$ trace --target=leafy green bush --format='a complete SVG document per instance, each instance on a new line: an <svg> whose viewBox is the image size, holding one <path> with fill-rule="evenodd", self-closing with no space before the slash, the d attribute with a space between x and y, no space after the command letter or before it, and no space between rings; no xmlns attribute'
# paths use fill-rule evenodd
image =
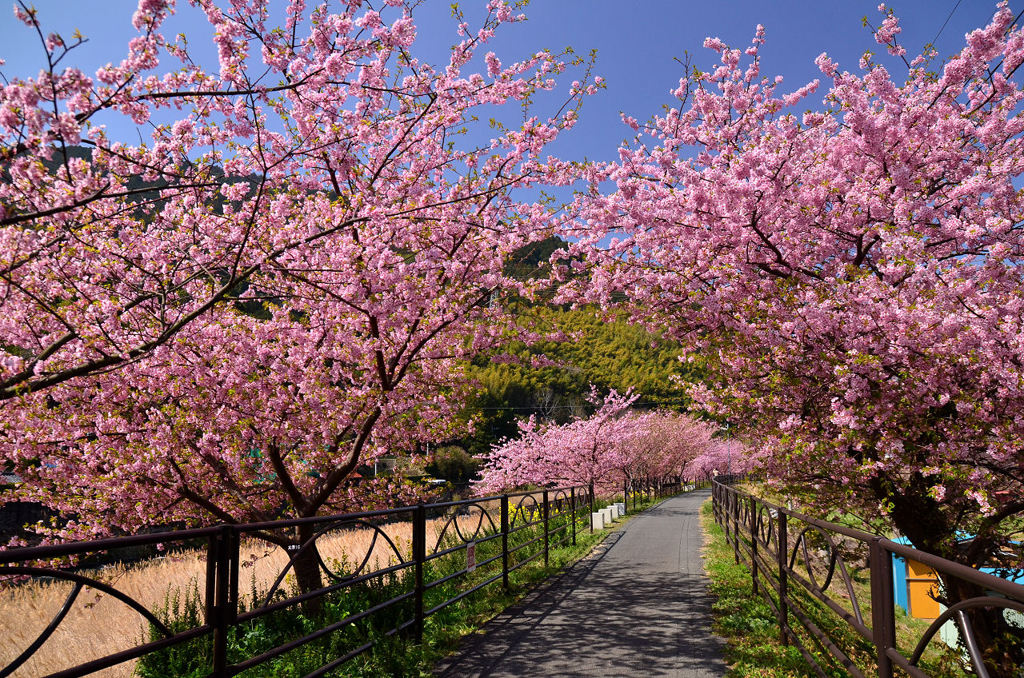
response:
<svg viewBox="0 0 1024 678"><path fill-rule="evenodd" d="M425 467L426 472L436 478L443 479L456 484L464 484L475 478L481 462L473 457L462 448L457 446L447 446L437 449L433 454L431 460Z"/></svg>

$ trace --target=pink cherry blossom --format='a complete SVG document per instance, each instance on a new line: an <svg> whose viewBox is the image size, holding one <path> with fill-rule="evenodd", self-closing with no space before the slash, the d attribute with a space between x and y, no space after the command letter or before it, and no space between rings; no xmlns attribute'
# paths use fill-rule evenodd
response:
<svg viewBox="0 0 1024 678"><path fill-rule="evenodd" d="M594 188L578 202L582 218L573 224L574 249L592 275L564 286L561 299L611 302L617 292L628 294L636 320L668 331L708 367L711 378L690 388L693 398L757 443L757 454L770 479L826 507L859 507L873 516L881 505L886 516L915 545L977 566L1014 540L1014 524L1024 512L1024 358L1024 194L1018 188L1024 165L1024 101L1019 68L1024 61L1024 31L1004 1L988 25L970 33L962 50L940 66L927 54L914 59L866 59L860 72L846 71L824 53L816 60L827 88L821 105L813 101L817 80L788 94L780 91L780 79L760 76L761 36L745 57L716 38L706 42L719 66L694 70L679 84L677 105L643 125L623 117L638 134L621 148L617 162L587 168ZM901 58L896 17L886 11L875 38ZM953 546L960 531L979 535L966 552Z"/></svg>
<svg viewBox="0 0 1024 678"><path fill-rule="evenodd" d="M720 444L712 440L717 427L684 414L658 411L640 412L629 409L639 396L629 393L621 395L613 390L602 399L593 391L590 397L597 409L593 415L564 424L540 423L533 417L520 423L518 436L501 442L487 454L476 489L481 495L529 485L584 485L607 495L623 488L623 483L641 479L683 476L694 478L707 474L711 470L693 463Z"/></svg>
<svg viewBox="0 0 1024 678"><path fill-rule="evenodd" d="M526 101L535 91L559 89L551 75L571 67L566 54L540 53L474 74L468 66L510 17L505 3L492 3L475 39L459 42L440 65L417 59L413 2L389 2L377 11L354 1L334 11L290 0L282 27L271 24L278 7L268 0L223 4L197 0L188 9L209 21L216 61L208 65L186 40L166 38L160 30L175 3L141 0L125 59L88 76L77 70L44 69L38 77L8 77L0 93L0 147L5 177L0 186L0 466L10 466L25 481L0 499L35 500L76 519L50 535L61 540L178 521L194 524L308 516L352 509L350 473L375 455L413 450L421 440L450 437L454 410L462 393L459 362L517 331L498 302L506 294L529 298L544 282L520 283L504 274L510 253L551 235L561 217L543 203L522 202L515 191L567 183L572 177L566 165L541 153L572 121L564 113L532 114L530 125L498 134L487 128L483 146L467 141L481 109ZM112 139L96 120L118 115L154 125L145 143ZM575 110L583 94L561 88L565 110ZM36 11L19 8L25 22L35 25ZM382 484L381 498L405 501Z"/></svg>

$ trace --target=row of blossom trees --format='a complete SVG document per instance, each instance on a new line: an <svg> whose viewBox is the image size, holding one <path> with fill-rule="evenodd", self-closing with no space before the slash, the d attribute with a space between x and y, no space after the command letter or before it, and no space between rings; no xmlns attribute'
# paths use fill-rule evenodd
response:
<svg viewBox="0 0 1024 678"><path fill-rule="evenodd" d="M594 414L565 424L541 423L532 417L520 423L518 436L498 443L486 457L476 488L477 494L490 494L528 485L553 486L587 486L607 495L635 480L670 477L694 479L728 471L745 472L752 468L753 460L737 442L714 439L718 427L690 415L661 410L644 412L631 409L638 396L613 391L602 399L592 392L591 401L597 408Z"/></svg>

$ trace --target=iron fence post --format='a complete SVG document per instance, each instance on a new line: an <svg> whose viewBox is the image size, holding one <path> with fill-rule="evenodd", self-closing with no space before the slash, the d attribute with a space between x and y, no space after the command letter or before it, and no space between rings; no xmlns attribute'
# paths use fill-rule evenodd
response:
<svg viewBox="0 0 1024 678"><path fill-rule="evenodd" d="M730 496L726 487L722 485L719 485L719 489L721 500L721 518L727 541L730 546L732 545L732 541L731 526L729 520L729 504Z"/></svg>
<svg viewBox="0 0 1024 678"><path fill-rule="evenodd" d="M785 646L789 644L787 629L788 621L788 587L787 564L788 539L787 516L780 509L778 518L777 559L779 570L779 605L778 610L781 641Z"/></svg>
<svg viewBox="0 0 1024 678"><path fill-rule="evenodd" d="M720 498L720 522L723 528L727 544L732 545L731 526L729 522L729 494L724 486L719 485L718 490Z"/></svg>
<svg viewBox="0 0 1024 678"><path fill-rule="evenodd" d="M590 514L589 518L590 532L593 533L594 529L594 521L593 514L596 510L596 499L594 486L594 482L592 480L589 484L589 494Z"/></svg>
<svg viewBox="0 0 1024 678"><path fill-rule="evenodd" d="M571 501L571 523L572 545L576 546L577 542L576 532L577 528L576 522L577 520L577 512L575 488L574 486L570 491Z"/></svg>
<svg viewBox="0 0 1024 678"><path fill-rule="evenodd" d="M424 622L424 571L426 544L425 528L426 518L424 505L418 504L414 510L413 517L412 554L415 565L414 596L414 635L417 642L422 642Z"/></svg>
<svg viewBox="0 0 1024 678"><path fill-rule="evenodd" d="M623 483L623 493L624 499L623 503L624 507L628 507L628 478L624 478Z"/></svg>
<svg viewBox="0 0 1024 678"><path fill-rule="evenodd" d="M543 492L543 517L544 539L544 565L546 569L549 564L549 522L550 514L549 493L546 488Z"/></svg>
<svg viewBox="0 0 1024 678"><path fill-rule="evenodd" d="M209 544L207 570L207 594L206 609L207 623L214 627L213 642L213 676L219 678L227 675L227 659L228 629L237 617L237 594L239 539L237 534L230 525L222 525L217 534L211 537ZM210 596L212 592L212 607Z"/></svg>
<svg viewBox="0 0 1024 678"><path fill-rule="evenodd" d="M732 493L732 514L733 524L734 546L734 556L736 565L740 563L740 499L738 494Z"/></svg>
<svg viewBox="0 0 1024 678"><path fill-rule="evenodd" d="M878 678L890 678L894 675L892 662L887 653L888 649L895 646L895 624L892 558L882 546L879 539L875 538L870 544L871 595L872 607L872 634L877 656Z"/></svg>
<svg viewBox="0 0 1024 678"><path fill-rule="evenodd" d="M509 525L509 500L507 495L501 495L501 520L502 542L502 577L503 587L507 590L509 587L509 552L508 547Z"/></svg>
<svg viewBox="0 0 1024 678"><path fill-rule="evenodd" d="M752 591L755 595L759 593L758 570L758 541L757 536L759 531L757 521L756 500L752 495L750 498L750 523L751 545L751 561Z"/></svg>

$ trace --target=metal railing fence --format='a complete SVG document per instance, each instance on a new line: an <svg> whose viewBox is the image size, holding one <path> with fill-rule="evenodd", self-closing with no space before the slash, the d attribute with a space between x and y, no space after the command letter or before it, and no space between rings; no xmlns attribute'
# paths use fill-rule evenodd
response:
<svg viewBox="0 0 1024 678"><path fill-rule="evenodd" d="M1007 667L991 660L976 628L978 610L997 611L1012 634L1017 623L1007 618L1024 614L1024 586L859 530L823 521L765 501L718 480L712 484L713 513L733 550L736 564L742 563L750 570L754 594L762 594L775 612L783 642L794 644L819 676L825 677L833 668L858 678L871 675L887 678L897 675L931 678L919 665L930 643L940 642L941 628L949 621L956 625L960 640L955 652L977 677L1024 676L1024 666ZM978 594L955 602L932 622L908 652L898 647L893 572L893 555L924 564L937 572L943 582L955 581L972 587ZM817 622L813 607L839 618L853 630L872 661L870 666L858 665L852 652ZM863 570L853 562L866 550L869 576L866 596L861 580ZM794 633L793 618L805 629L807 642ZM1019 641L1024 648L1024 625L1020 626Z"/></svg>
<svg viewBox="0 0 1024 678"><path fill-rule="evenodd" d="M60 677L82 676L157 653L184 652L200 655L208 676L222 678L270 664L290 652L348 634L327 662L306 675L323 676L366 652L385 639L399 637L419 641L428 618L496 582L508 588L510 574L534 561L548 564L551 550L576 541L579 530L590 529L590 515L597 499L590 487L556 488L350 514L211 527L0 551L0 584L17 586L48 579L69 587L62 605L36 637L0 670L0 678L11 675L21 667L36 675L29 662L52 638L73 608L81 615L84 589L104 594L132 611L149 630L149 641L48 673ZM115 554L157 545L171 554L202 548L203 575L198 585L198 623L183 628L108 581L88 558L102 553L105 563L117 559ZM238 656L231 643L255 622L298 612L323 622L320 627L262 648L251 656ZM243 555L263 549L287 557L270 586L248 598L239 596L239 579L249 562ZM338 562L327 556L330 539L358 532L366 546L363 556ZM335 605L360 586L366 608L350 610L339 618L316 617L324 606ZM648 499L669 496L684 486L679 480L650 479L634 490ZM297 586L302 566L314 564L313 587ZM385 629L366 632L359 623L384 616L389 621ZM285 555L281 545L286 536L293 541Z"/></svg>

